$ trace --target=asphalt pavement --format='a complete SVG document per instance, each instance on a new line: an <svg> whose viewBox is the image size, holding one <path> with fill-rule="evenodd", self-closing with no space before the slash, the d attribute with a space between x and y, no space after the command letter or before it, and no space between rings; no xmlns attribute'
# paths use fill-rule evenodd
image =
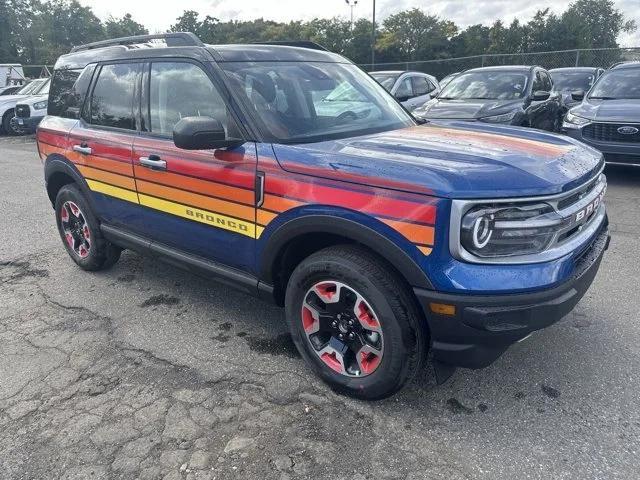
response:
<svg viewBox="0 0 640 480"><path fill-rule="evenodd" d="M640 312L640 169L607 167L609 186L607 199L613 239L594 284L575 310L559 323L514 346L492 366L478 371L458 370L445 385L435 386L427 373L390 400L366 403L336 395L309 373L290 341L281 309L130 251L108 272L90 273L80 271L65 253L55 226L53 212L44 190L43 173L33 139L0 137L0 479L318 479L362 480L367 479L637 479L640 474Z"/></svg>

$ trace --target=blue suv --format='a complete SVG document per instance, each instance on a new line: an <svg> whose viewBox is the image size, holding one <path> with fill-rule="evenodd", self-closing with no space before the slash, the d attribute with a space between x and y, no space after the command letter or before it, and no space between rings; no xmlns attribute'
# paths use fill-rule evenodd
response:
<svg viewBox="0 0 640 480"><path fill-rule="evenodd" d="M640 166L640 62L624 62L616 65L602 75L586 95L584 91L577 91L572 93L574 100L582 100L582 103L570 110L565 117L563 124L563 131L570 136L582 141L604 153L605 159L608 163L613 163Z"/></svg>
<svg viewBox="0 0 640 480"><path fill-rule="evenodd" d="M292 338L308 366L335 389L360 398L375 399L391 395L414 377L429 358L441 382L457 367L479 368L489 365L512 344L564 317L583 296L596 274L608 242L602 154L570 138L519 128L467 122L421 125L379 84L347 59L315 45L207 45L188 32L111 40L79 47L56 62L48 102L48 114L38 126L38 147L60 237L71 259L83 270L104 270L118 261L122 249L133 249L216 279L284 307Z"/></svg>

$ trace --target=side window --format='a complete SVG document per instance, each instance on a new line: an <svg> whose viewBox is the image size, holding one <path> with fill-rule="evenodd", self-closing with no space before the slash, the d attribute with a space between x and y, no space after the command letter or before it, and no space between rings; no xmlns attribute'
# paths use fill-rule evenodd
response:
<svg viewBox="0 0 640 480"><path fill-rule="evenodd" d="M433 90L434 88L426 78L421 76L413 76L412 79L413 92L414 96L422 96L427 94Z"/></svg>
<svg viewBox="0 0 640 480"><path fill-rule="evenodd" d="M133 103L134 93L134 88L139 69L139 64L114 64L102 66L94 88L90 104L89 119L90 124L134 130L135 124Z"/></svg>
<svg viewBox="0 0 640 480"><path fill-rule="evenodd" d="M411 83L411 77L407 77L402 80L396 91L395 96L397 98L409 98L413 97L413 89Z"/></svg>
<svg viewBox="0 0 640 480"><path fill-rule="evenodd" d="M228 116L225 102L215 86L205 72L199 67L191 63L175 62L160 62L151 64L149 93L150 103L150 132L166 135L171 135L175 124L183 118L190 116L208 116L219 120L227 131L228 128Z"/></svg>
<svg viewBox="0 0 640 480"><path fill-rule="evenodd" d="M78 69L55 70L51 83L48 107L48 115L77 119L78 117L96 65L88 65L84 70Z"/></svg>
<svg viewBox="0 0 640 480"><path fill-rule="evenodd" d="M542 79L542 76L540 71L536 71L533 83L532 90L534 92L544 90L544 83Z"/></svg>

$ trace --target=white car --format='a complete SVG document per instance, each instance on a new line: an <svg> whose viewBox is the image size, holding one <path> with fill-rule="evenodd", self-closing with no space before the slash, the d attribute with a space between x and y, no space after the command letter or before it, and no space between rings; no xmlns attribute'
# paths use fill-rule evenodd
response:
<svg viewBox="0 0 640 480"><path fill-rule="evenodd" d="M406 108L410 111L421 106L439 93L441 89L437 79L433 76L421 72L405 71L374 71L369 74L397 99Z"/></svg>
<svg viewBox="0 0 640 480"><path fill-rule="evenodd" d="M3 131L10 134L17 134L21 133L12 126L12 119L15 115L15 109L16 103L25 99L32 95L36 95L46 91L48 94L49 78L38 79L31 82L13 95L0 96L0 126Z"/></svg>

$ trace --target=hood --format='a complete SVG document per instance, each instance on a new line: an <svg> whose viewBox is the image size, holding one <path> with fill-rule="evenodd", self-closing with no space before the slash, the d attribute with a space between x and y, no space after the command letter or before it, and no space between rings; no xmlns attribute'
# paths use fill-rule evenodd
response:
<svg viewBox="0 0 640 480"><path fill-rule="evenodd" d="M436 99L429 106L425 106L425 110L420 115L425 118L430 119L476 119L484 117L498 115L509 112L516 108L521 108L523 101L522 99L512 100L454 100Z"/></svg>
<svg viewBox="0 0 640 480"><path fill-rule="evenodd" d="M308 144L274 145L274 151L280 165L287 171L325 178L450 198L487 198L550 195L575 188L594 175L603 165L602 154L570 138L528 129L461 122L434 123L364 136Z"/></svg>
<svg viewBox="0 0 640 480"><path fill-rule="evenodd" d="M560 93L562 103L566 106L571 106L576 105L580 103L580 101L577 101L572 98L572 92L570 91L564 91Z"/></svg>
<svg viewBox="0 0 640 480"><path fill-rule="evenodd" d="M48 98L48 94L43 94L45 95L35 95L23 96L22 99L17 102L17 104L27 105L31 106L34 104L47 99Z"/></svg>
<svg viewBox="0 0 640 480"><path fill-rule="evenodd" d="M15 103L15 102L23 99L28 97L28 95L9 95L5 96L0 96L0 105L4 105L6 103Z"/></svg>
<svg viewBox="0 0 640 480"><path fill-rule="evenodd" d="M640 123L640 99L601 100L587 98L578 106L572 109L572 113L599 122Z"/></svg>

